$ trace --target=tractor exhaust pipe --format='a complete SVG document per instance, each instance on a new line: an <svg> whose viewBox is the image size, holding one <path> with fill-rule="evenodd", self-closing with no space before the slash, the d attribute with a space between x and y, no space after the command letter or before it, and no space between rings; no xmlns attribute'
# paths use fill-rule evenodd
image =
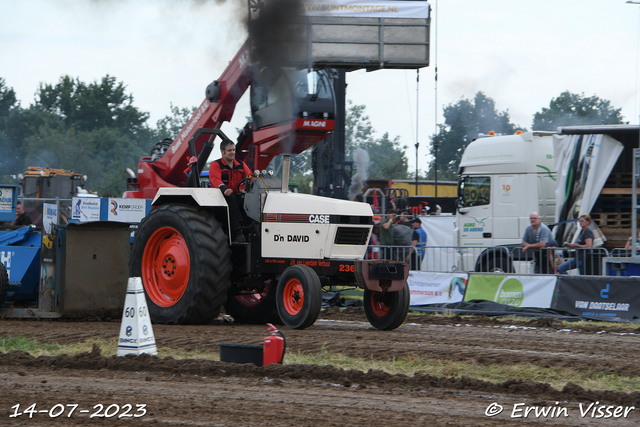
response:
<svg viewBox="0 0 640 427"><path fill-rule="evenodd" d="M290 177L290 155L283 155L282 171L281 192L283 193L287 193L288 191L288 185Z"/></svg>

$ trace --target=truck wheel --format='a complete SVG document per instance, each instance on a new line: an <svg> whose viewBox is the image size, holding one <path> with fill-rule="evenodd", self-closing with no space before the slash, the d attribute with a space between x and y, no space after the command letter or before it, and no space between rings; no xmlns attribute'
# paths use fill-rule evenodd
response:
<svg viewBox="0 0 640 427"><path fill-rule="evenodd" d="M227 300L224 305L226 313L233 317L235 321L239 323L256 324L263 324L267 323L282 324L277 310L276 299L276 286L274 282L269 282L262 293L248 294L239 294L237 289L231 288L228 293Z"/></svg>
<svg viewBox="0 0 640 427"><path fill-rule="evenodd" d="M208 323L217 317L224 302L230 285L231 262L227 237L212 212L186 205L166 204L153 209L141 223L133 243L130 268L130 276L142 278L151 320L156 323L173 324L193 324Z"/></svg>
<svg viewBox="0 0 640 427"><path fill-rule="evenodd" d="M382 330L393 330L400 326L404 321L409 310L410 298L409 286L406 282L402 290L394 292L378 292L365 289L363 298L365 314L370 324L377 329Z"/></svg>
<svg viewBox="0 0 640 427"><path fill-rule="evenodd" d="M3 304L7 296L9 284L8 274L6 268L2 262L0 262L0 306Z"/></svg>
<svg viewBox="0 0 640 427"><path fill-rule="evenodd" d="M303 329L312 325L319 315L322 303L322 288L319 277L314 270L307 266L301 265L294 265L285 270L278 281L276 297L277 303L277 309L281 319L285 325L295 329Z"/></svg>

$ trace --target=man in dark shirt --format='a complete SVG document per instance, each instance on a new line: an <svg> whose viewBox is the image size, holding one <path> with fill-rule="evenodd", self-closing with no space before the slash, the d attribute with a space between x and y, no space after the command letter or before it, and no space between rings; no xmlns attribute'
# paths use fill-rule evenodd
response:
<svg viewBox="0 0 640 427"><path fill-rule="evenodd" d="M410 262L410 270L420 270L421 266L420 266L424 258L427 239L427 233L422 227L422 221L417 217L410 221L413 228L412 241L410 251L406 258L406 262Z"/></svg>
<svg viewBox="0 0 640 427"><path fill-rule="evenodd" d="M16 219L14 223L12 224L22 226L27 225L31 225L32 221L29 215L25 213L24 208L21 202L17 202L16 211Z"/></svg>

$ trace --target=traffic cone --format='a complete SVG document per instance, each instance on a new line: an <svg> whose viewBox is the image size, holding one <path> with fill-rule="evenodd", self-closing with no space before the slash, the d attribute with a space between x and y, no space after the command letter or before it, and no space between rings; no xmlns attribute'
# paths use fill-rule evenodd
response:
<svg viewBox="0 0 640 427"><path fill-rule="evenodd" d="M129 354L139 355L143 353L154 355L158 353L147 306L142 282L140 277L131 277L128 281L128 286L118 344L117 356L123 356Z"/></svg>

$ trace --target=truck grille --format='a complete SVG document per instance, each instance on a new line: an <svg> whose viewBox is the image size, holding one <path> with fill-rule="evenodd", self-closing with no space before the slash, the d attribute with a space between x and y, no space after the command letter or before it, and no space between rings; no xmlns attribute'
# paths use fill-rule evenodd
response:
<svg viewBox="0 0 640 427"><path fill-rule="evenodd" d="M369 228L357 227L338 227L337 230L335 239L334 244L347 245L367 245L368 243Z"/></svg>

